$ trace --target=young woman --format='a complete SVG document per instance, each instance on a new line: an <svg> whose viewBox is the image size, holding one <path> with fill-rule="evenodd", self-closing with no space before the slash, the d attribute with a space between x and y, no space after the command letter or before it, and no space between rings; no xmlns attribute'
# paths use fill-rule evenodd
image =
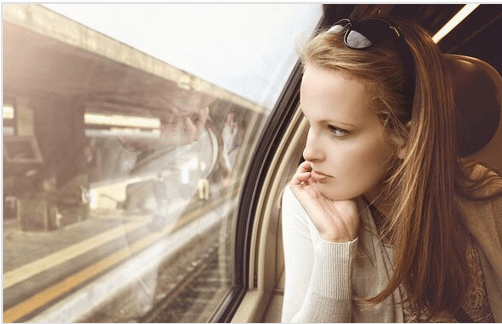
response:
<svg viewBox="0 0 502 324"><path fill-rule="evenodd" d="M449 73L441 54L429 35L418 26L395 19L370 18L356 22L345 19L315 37L303 52L304 72L301 88L301 108L310 125L304 155L305 161L299 167L283 196L283 227L286 279L282 321L287 322L421 322L425 321L468 322L502 321L502 177L485 168L459 159L456 141L454 100Z"/></svg>

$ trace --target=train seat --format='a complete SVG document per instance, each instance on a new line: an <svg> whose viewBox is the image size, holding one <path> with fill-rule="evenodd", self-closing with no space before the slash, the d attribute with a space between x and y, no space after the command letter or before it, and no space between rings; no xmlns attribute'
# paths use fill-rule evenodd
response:
<svg viewBox="0 0 502 324"><path fill-rule="evenodd" d="M502 174L502 121L501 117L502 95L502 79L497 70L487 63L476 58L462 55L446 54L446 60L451 70L454 87L455 102L457 111L457 136L460 153L463 157L479 161L495 169Z"/></svg>

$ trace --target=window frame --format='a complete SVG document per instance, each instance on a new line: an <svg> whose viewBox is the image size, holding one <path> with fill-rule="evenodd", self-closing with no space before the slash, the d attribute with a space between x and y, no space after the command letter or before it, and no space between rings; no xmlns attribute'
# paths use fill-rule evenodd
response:
<svg viewBox="0 0 502 324"><path fill-rule="evenodd" d="M233 238L234 254L233 285L212 317L210 322L231 322L246 293L256 285L255 275L250 271L250 252L252 243L253 229L258 202L269 167L277 149L277 145L281 140L292 118L299 103L299 91L302 69L300 62L297 62L280 96L278 101L266 123L251 159L251 163L248 170L240 197L236 224ZM250 286L250 277L254 279Z"/></svg>
<svg viewBox="0 0 502 324"><path fill-rule="evenodd" d="M298 109L300 101L300 86L303 73L302 63L298 59L263 130L251 159L251 163L247 172L240 198L236 223L233 235L234 245L234 258L233 285L211 318L209 322L260 322L269 302L270 292L256 291L258 284L258 275L253 265L258 257L258 251L252 251L252 247L257 244L259 227L254 225L261 220L255 216L260 215L259 205L265 191L266 179L269 174L271 164ZM323 14L318 24L314 30L314 34L335 22L347 11L347 7L323 5ZM241 304L248 293L254 293L246 303ZM240 307L246 308L241 313L237 314ZM241 317L245 313L245 318Z"/></svg>

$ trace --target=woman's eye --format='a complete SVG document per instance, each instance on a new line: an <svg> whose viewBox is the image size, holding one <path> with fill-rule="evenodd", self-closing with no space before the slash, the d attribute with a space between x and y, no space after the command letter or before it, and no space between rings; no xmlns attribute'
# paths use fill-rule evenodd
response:
<svg viewBox="0 0 502 324"><path fill-rule="evenodd" d="M348 133L348 131L342 129L331 125L328 126L328 127L333 135L337 137L339 137L346 136Z"/></svg>

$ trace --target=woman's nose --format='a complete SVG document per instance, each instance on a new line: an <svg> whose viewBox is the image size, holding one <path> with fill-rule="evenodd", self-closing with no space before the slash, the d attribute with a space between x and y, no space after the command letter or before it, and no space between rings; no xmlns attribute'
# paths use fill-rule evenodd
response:
<svg viewBox="0 0 502 324"><path fill-rule="evenodd" d="M303 156L305 160L310 161L315 161L322 160L324 156L324 155L321 143L320 143L318 134L311 128L310 127L307 137L306 145L303 152Z"/></svg>

